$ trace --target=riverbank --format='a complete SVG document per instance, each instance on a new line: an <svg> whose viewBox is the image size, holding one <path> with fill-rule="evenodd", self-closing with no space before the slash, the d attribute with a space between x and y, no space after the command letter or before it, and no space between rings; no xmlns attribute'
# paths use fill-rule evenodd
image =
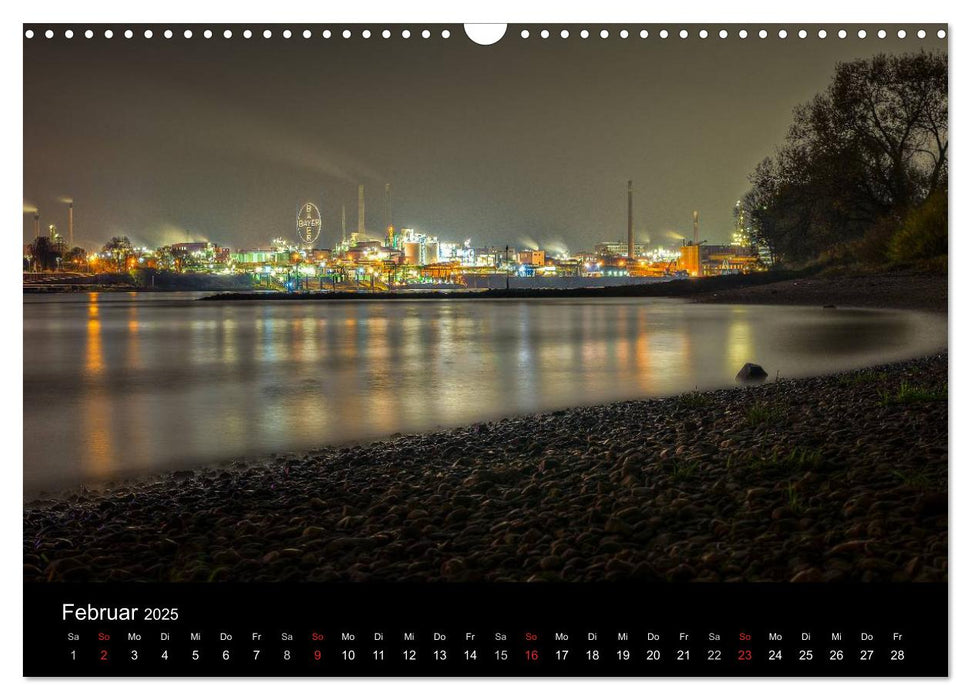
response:
<svg viewBox="0 0 971 700"><path fill-rule="evenodd" d="M250 292L232 292L216 294L204 297L200 300L210 302L287 301L410 300L446 299L454 300L500 299L603 298L680 297L708 294L790 280L801 277L802 273L787 271L774 271L745 275L730 275L713 277L676 279L646 278L643 283L615 286L593 287L471 289L371 291Z"/></svg>
<svg viewBox="0 0 971 700"><path fill-rule="evenodd" d="M943 581L947 578L947 354L941 355L826 377L772 382L760 386L566 410L349 447L234 464L230 467L171 474L153 481L24 506L24 580L159 581L467 581Z"/></svg>
<svg viewBox="0 0 971 700"><path fill-rule="evenodd" d="M948 280L945 275L896 272L891 273L804 277L796 279L774 281L756 285L705 291L689 294L694 301L705 303L776 304L818 306L844 306L932 311L946 313L948 309Z"/></svg>
<svg viewBox="0 0 971 700"><path fill-rule="evenodd" d="M701 303L771 304L884 308L947 312L948 282L946 275L899 272L856 274L811 274L795 271L774 271L761 273L663 281L657 280L615 287L443 290L368 292L329 291L313 292L227 292L203 297L202 301L229 302L389 300L446 299L453 300L508 299L646 298L655 297L685 298Z"/></svg>

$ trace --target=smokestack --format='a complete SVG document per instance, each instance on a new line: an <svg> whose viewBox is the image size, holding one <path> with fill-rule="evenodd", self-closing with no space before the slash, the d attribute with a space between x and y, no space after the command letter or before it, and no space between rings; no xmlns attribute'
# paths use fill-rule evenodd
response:
<svg viewBox="0 0 971 700"><path fill-rule="evenodd" d="M341 221L342 241L346 241L347 236L346 231L346 211L345 206L342 202L341 215Z"/></svg>
<svg viewBox="0 0 971 700"><path fill-rule="evenodd" d="M358 233L363 236L365 233L365 214L364 185L359 185L358 192Z"/></svg>
<svg viewBox="0 0 971 700"><path fill-rule="evenodd" d="M699 245L699 211L693 211L693 221L694 241L694 245Z"/></svg>
<svg viewBox="0 0 971 700"><path fill-rule="evenodd" d="M628 250L628 258L633 259L634 257L634 241L632 215L632 181L628 180L628 219L627 228Z"/></svg>
<svg viewBox="0 0 971 700"><path fill-rule="evenodd" d="M73 248L74 244L74 232L73 209L73 201L68 203L69 212L68 210L68 243L69 247Z"/></svg>
<svg viewBox="0 0 971 700"><path fill-rule="evenodd" d="M386 198L386 232L387 244L389 247L393 245L394 232L392 218L391 193L391 184L387 182L385 186Z"/></svg>
<svg viewBox="0 0 971 700"><path fill-rule="evenodd" d="M39 210L34 212L34 236L36 240L40 235L40 223Z"/></svg>

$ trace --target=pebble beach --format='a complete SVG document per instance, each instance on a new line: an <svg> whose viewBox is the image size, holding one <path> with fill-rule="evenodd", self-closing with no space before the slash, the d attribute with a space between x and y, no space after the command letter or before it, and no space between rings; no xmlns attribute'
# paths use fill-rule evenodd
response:
<svg viewBox="0 0 971 700"><path fill-rule="evenodd" d="M243 461L34 501L24 505L24 581L578 581L816 582L947 581L947 353L934 356L825 377L771 381L757 386L565 410L389 439L363 445Z"/></svg>

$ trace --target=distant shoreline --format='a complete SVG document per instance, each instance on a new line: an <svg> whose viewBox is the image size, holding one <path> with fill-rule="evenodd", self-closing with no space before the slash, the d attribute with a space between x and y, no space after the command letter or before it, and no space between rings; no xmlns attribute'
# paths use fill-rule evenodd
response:
<svg viewBox="0 0 971 700"><path fill-rule="evenodd" d="M678 280L608 287L457 290L406 290L386 292L300 292L244 291L228 289L203 289L117 286L113 285L77 286L61 289L45 287L23 287L24 294L189 292L203 295L197 300L208 302L271 302L423 300L580 299L684 298L697 303L719 303L886 308L946 313L948 309L948 280L945 274L919 274L912 271L832 275L785 271L761 273Z"/></svg>
<svg viewBox="0 0 971 700"><path fill-rule="evenodd" d="M554 289L500 289L460 291L345 292L265 293L235 292L218 293L202 297L199 301L228 302L426 300L540 299L617 298L686 298L698 303L762 304L888 308L946 313L948 300L947 276L900 272L831 276L810 276L800 273L781 271L755 274L713 277L610 287Z"/></svg>
<svg viewBox="0 0 971 700"><path fill-rule="evenodd" d="M412 290L372 292L326 291L298 292L227 292L204 297L199 301L315 301L448 299L453 300L497 299L599 298L666 297L682 297L731 289L768 284L798 278L800 273L783 271L753 274L662 281L616 286L569 288L527 288L451 290Z"/></svg>

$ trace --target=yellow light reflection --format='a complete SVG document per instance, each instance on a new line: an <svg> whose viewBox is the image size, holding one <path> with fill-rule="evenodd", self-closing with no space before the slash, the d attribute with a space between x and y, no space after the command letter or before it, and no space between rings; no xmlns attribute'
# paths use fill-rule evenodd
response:
<svg viewBox="0 0 971 700"><path fill-rule="evenodd" d="M736 372L747 362L751 361L754 356L753 335L748 309L739 308L733 310L726 340L726 369L730 377Z"/></svg>
<svg viewBox="0 0 971 700"><path fill-rule="evenodd" d="M85 364L86 374L93 376L101 375L104 371L104 361L101 334L101 324L99 318L99 311L97 293L92 293L89 298L89 318L87 324L87 332L85 358Z"/></svg>

